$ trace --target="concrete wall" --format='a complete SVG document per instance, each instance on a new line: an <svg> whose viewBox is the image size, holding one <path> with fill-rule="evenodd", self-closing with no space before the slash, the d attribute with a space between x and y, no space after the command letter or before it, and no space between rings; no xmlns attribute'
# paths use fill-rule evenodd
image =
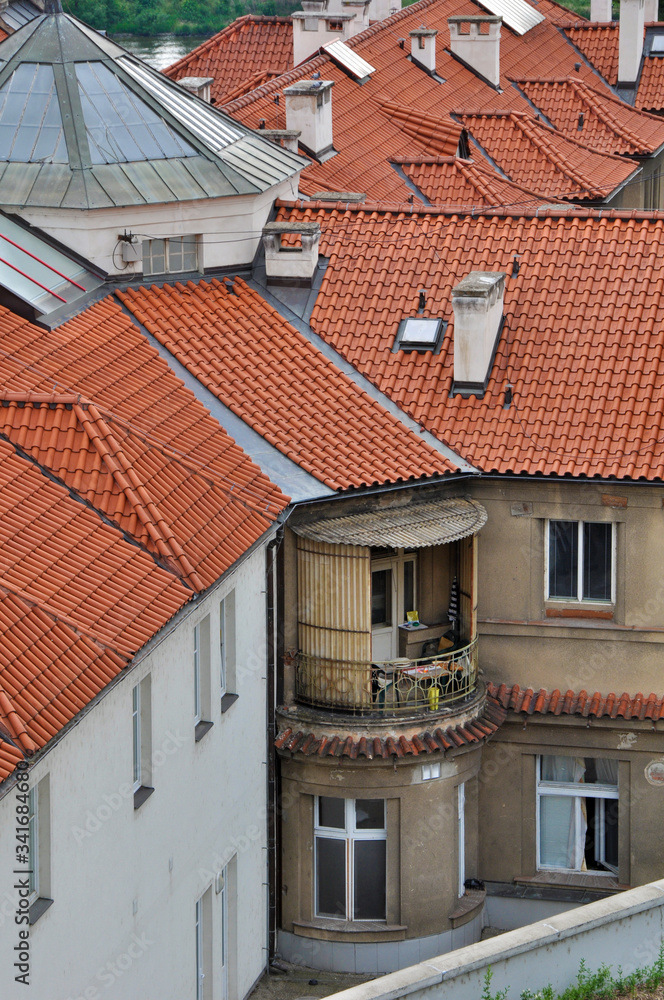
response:
<svg viewBox="0 0 664 1000"><path fill-rule="evenodd" d="M493 974L491 989L493 993L509 987L509 997L517 999L523 990L537 991L549 983L559 992L574 982L582 958L593 971L603 964L610 965L615 973L620 964L624 973L652 964L657 958L664 933L664 881L651 883L618 896L592 903L411 967L334 995L337 1000L393 1000L406 997L419 1000L476 1000L481 995L485 975L489 966Z"/></svg>
<svg viewBox="0 0 664 1000"><path fill-rule="evenodd" d="M229 269L252 261L261 239L261 233L276 198L292 199L297 197L298 174L257 195L212 199L91 211L67 211L59 209L23 209L18 214L111 275L121 275L125 278L143 275L139 249L139 261L125 266L120 258L118 235L128 231L137 234L139 243L145 238L191 235L198 236L199 270L224 267Z"/></svg>
<svg viewBox="0 0 664 1000"><path fill-rule="evenodd" d="M205 1000L221 1000L221 895L215 892L214 876L229 860L229 1000L239 1000L247 994L266 963L266 787L265 550L261 546L214 588L182 611L175 628L127 670L118 683L31 768L30 784L49 776L52 867L50 893L54 902L30 929L30 990L13 982L12 953L19 928L14 924L15 894L13 887L16 793L11 789L0 802L0 995L6 1000L28 995L45 1000L136 1000L195 997L195 903L210 886L211 951L212 963L205 985ZM152 795L135 810L132 792L132 688L150 674L152 696ZM211 729L196 743L194 738L193 629L209 614L210 618ZM237 701L222 715L219 676L219 602L235 590Z"/></svg>

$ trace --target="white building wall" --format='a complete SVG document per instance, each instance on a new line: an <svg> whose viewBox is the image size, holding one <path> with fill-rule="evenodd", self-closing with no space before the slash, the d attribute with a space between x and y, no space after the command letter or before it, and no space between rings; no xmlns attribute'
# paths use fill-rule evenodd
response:
<svg viewBox="0 0 664 1000"><path fill-rule="evenodd" d="M142 275L142 260L125 265L121 258L121 247L118 236L126 231L137 235L139 242L144 238L166 238L174 236L195 235L199 237L199 270L226 267L230 269L239 265L251 263L260 241L262 231L276 198L295 199L298 194L298 174L260 194L162 204L80 211L44 208L25 208L16 213L108 273L128 277ZM282 125L286 123L281 111Z"/></svg>
<svg viewBox="0 0 664 1000"><path fill-rule="evenodd" d="M265 546L261 546L204 597L188 604L165 634L31 770L30 785L49 774L51 806L52 905L30 929L30 990L14 981L13 952L20 928L13 922L17 896L13 888L16 794L12 789L0 802L0 994L4 1000L29 996L45 1000L195 1000L195 902L212 885L212 978L205 981L205 1000L222 1000L221 965L221 895L215 892L214 874L233 858L237 885L229 887L230 975L228 1000L243 999L261 973L267 959L266 836L266 707ZM152 691L152 795L135 811L132 790L132 688L149 673ZM211 728L197 744L194 739L193 629L210 614ZM219 602L235 589L237 701L222 715L220 698Z"/></svg>

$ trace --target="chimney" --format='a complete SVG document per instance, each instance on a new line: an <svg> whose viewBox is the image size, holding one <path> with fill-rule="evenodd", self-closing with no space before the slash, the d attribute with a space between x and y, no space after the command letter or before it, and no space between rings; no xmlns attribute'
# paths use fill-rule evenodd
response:
<svg viewBox="0 0 664 1000"><path fill-rule="evenodd" d="M502 17L484 15L480 16L459 16L447 17L450 33L450 51L477 74L492 85L498 87L500 80L500 41Z"/></svg>
<svg viewBox="0 0 664 1000"><path fill-rule="evenodd" d="M386 18L400 8L400 0L398 4L396 0L370 0L368 15L370 21L378 21Z"/></svg>
<svg viewBox="0 0 664 1000"><path fill-rule="evenodd" d="M658 22L659 6L658 0L645 0L644 13L644 19L645 23L649 23Z"/></svg>
<svg viewBox="0 0 664 1000"><path fill-rule="evenodd" d="M591 0L590 9L590 20L593 22L604 23L612 21L612 0Z"/></svg>
<svg viewBox="0 0 664 1000"><path fill-rule="evenodd" d="M618 86L635 84L639 73L644 39L645 5L644 0L620 0Z"/></svg>
<svg viewBox="0 0 664 1000"><path fill-rule="evenodd" d="M214 78L204 77L184 77L176 82L190 93L204 101L210 104L211 92L211 85L214 81Z"/></svg>
<svg viewBox="0 0 664 1000"><path fill-rule="evenodd" d="M501 272L472 271L452 291L452 302L454 313L454 377L452 393L467 397L473 395L482 396L485 390L502 326L505 274Z"/></svg>
<svg viewBox="0 0 664 1000"><path fill-rule="evenodd" d="M341 11L354 14L354 19L349 25L350 32L349 37L359 33L369 27L370 7L371 0L341 0ZM328 4L328 11L332 8Z"/></svg>
<svg viewBox="0 0 664 1000"><path fill-rule="evenodd" d="M436 41L437 29L431 29L421 26L420 28L409 32L411 40L411 59L431 74L436 72Z"/></svg>
<svg viewBox="0 0 664 1000"><path fill-rule="evenodd" d="M262 236L265 254L265 265L268 285L275 285L311 288L318 263L318 250L321 232L319 223L310 223L270 222L262 229ZM300 245L282 246L282 238L284 236L300 236Z"/></svg>
<svg viewBox="0 0 664 1000"><path fill-rule="evenodd" d="M257 131L260 136L294 153L298 154L298 140L301 134L299 131L285 129L281 130L275 129L267 129L263 127L259 127Z"/></svg>
<svg viewBox="0 0 664 1000"><path fill-rule="evenodd" d="M333 144L331 89L334 81L310 80L300 81L284 89L286 112L286 129L301 132L301 144L306 152L323 162L335 154Z"/></svg>
<svg viewBox="0 0 664 1000"><path fill-rule="evenodd" d="M291 14L293 30L293 49L294 67L298 65L320 49L323 45L335 40L345 41L357 32L354 26L356 14L345 11L331 11L326 0L302 0L304 9Z"/></svg>

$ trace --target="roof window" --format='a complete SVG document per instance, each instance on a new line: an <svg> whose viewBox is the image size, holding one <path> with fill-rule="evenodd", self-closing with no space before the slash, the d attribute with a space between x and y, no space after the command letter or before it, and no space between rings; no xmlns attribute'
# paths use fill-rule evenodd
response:
<svg viewBox="0 0 664 1000"><path fill-rule="evenodd" d="M651 46L651 53L664 54L664 34L658 34L653 36Z"/></svg>
<svg viewBox="0 0 664 1000"><path fill-rule="evenodd" d="M403 351L431 351L436 354L440 349L443 336L447 326L447 321L440 318L428 318L418 316L405 318L400 323L392 352Z"/></svg>

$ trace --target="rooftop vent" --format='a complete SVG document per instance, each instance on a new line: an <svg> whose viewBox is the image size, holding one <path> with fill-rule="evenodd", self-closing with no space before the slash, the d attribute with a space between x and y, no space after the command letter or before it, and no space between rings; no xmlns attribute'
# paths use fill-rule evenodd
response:
<svg viewBox="0 0 664 1000"><path fill-rule="evenodd" d="M634 85L638 77L644 40L645 4L644 0L620 0L618 87Z"/></svg>
<svg viewBox="0 0 664 1000"><path fill-rule="evenodd" d="M334 81L312 80L299 81L283 90L286 107L286 123L287 129L301 132L301 144L304 150L322 162L334 155L333 140L331 91Z"/></svg>
<svg viewBox="0 0 664 1000"><path fill-rule="evenodd" d="M265 253L265 265L268 285L277 285L295 287L311 287L316 272L318 261L318 250L321 232L319 223L270 222L262 229L262 236ZM286 244L282 245L283 236L287 238ZM299 236L299 245L295 242Z"/></svg>
<svg viewBox="0 0 664 1000"><path fill-rule="evenodd" d="M435 73L436 67L436 41L437 29L428 29L423 26L408 33L411 39L411 59L430 73Z"/></svg>
<svg viewBox="0 0 664 1000"><path fill-rule="evenodd" d="M593 22L603 23L612 21L612 0L591 0L590 9L590 20Z"/></svg>
<svg viewBox="0 0 664 1000"><path fill-rule="evenodd" d="M179 85L202 100L210 104L211 94L211 86L215 78L205 77L184 77L177 81Z"/></svg>
<svg viewBox="0 0 664 1000"><path fill-rule="evenodd" d="M452 291L452 302L454 313L454 378L452 393L467 397L473 395L482 396L485 391L500 333L502 328L505 274L501 272L488 272L474 271L467 275Z"/></svg>
<svg viewBox="0 0 664 1000"><path fill-rule="evenodd" d="M498 87L500 80L500 43L502 16L459 16L447 17L450 33L450 51L477 74L493 86Z"/></svg>

